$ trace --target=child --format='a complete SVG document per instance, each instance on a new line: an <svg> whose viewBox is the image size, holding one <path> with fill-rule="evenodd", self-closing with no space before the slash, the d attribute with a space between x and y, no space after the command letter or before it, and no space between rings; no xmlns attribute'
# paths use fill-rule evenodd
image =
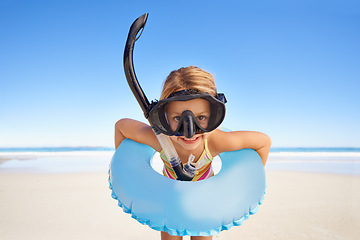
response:
<svg viewBox="0 0 360 240"><path fill-rule="evenodd" d="M209 93L213 98L218 98L214 80L211 74L197 67L191 66L185 68L181 68L170 73L165 82L162 90L161 99L173 99L173 96L184 95L190 96L189 100L171 101L167 102L164 108L166 123L169 127L170 131L175 132L180 129L177 126L182 124L184 113L191 111L190 116L194 116L198 129L206 129L210 131L198 131L191 133L171 135L170 138L183 164L187 163L190 155L195 156L194 164L197 169L196 174L193 181L203 180L214 175L211 166L212 156L216 156L223 152L232 151L247 148L253 148L260 156L264 167L267 160L271 144L270 138L266 135L259 132L241 131L225 132L218 129L211 130L211 126L217 126L212 118L221 119L216 121L220 124L224 116L217 117L218 111L214 112L214 108L211 101L206 98L196 98L190 99L192 95ZM151 127L147 124L130 119L121 119L115 125L115 147L117 148L124 139L128 138L140 143L146 144L161 153L161 157L164 163L164 175L170 178L176 179L175 173L163 153L161 146L156 137ZM165 232L161 232L161 240L174 239L183 239L179 236L172 236ZM191 240L204 239L212 239L212 236L207 237L191 236Z"/></svg>

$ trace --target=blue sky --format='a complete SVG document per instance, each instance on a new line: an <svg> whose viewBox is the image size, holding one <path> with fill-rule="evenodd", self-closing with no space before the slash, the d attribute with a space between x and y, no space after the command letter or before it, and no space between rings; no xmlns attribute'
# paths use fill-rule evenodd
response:
<svg viewBox="0 0 360 240"><path fill-rule="evenodd" d="M0 8L0 147L55 146L113 146L113 125L118 119L127 117L146 122L125 80L122 61L124 45L130 25L139 16L148 11L149 18L143 34L136 44L134 58L137 75L149 99L159 98L162 83L169 72L183 66L196 65L214 74L219 92L224 92L228 98L227 113L223 126L235 130L251 130L264 132L271 136L274 147L360 147L360 93L360 3L356 1L278 0L270 1L113 1L88 0L81 1L21 1L1 0Z"/></svg>

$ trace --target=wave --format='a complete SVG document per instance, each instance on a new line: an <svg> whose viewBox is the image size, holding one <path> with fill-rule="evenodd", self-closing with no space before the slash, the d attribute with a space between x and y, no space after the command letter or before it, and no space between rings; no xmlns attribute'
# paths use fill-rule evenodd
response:
<svg viewBox="0 0 360 240"><path fill-rule="evenodd" d="M271 152L270 151L269 156L274 157L360 157L360 152Z"/></svg>
<svg viewBox="0 0 360 240"><path fill-rule="evenodd" d="M0 157L18 157L16 156L22 157L31 156L35 157L56 156L111 156L114 154L114 150L110 151L111 150L103 150L99 151L69 151L59 152L50 151L48 152L44 151L38 152L40 151L13 152L12 151L6 152L0 152ZM360 157L360 152L270 152L269 155L271 157Z"/></svg>
<svg viewBox="0 0 360 240"><path fill-rule="evenodd" d="M45 148L42 148L40 152L38 149L26 149L29 151L13 151L9 149L9 151L0 151L0 158L4 158L13 159L19 158L23 159L27 158L50 157L102 157L111 158L115 150L107 149L99 149L95 150L93 149L77 148L75 151L74 148L69 151L54 151L54 148L47 152ZM334 158L341 158L341 160L360 160L360 151L343 151L343 149L336 149L339 151L334 151L334 149L316 149L317 150L324 150L322 151L314 151L314 149L303 149L303 152L299 149L291 149L294 151L289 151L290 149L277 149L274 151L273 149L269 154L269 159L274 160L287 160L283 158L291 158L291 160L299 160L299 158L304 158L300 160L308 160L308 158L317 158L317 160L321 160L326 158L330 159L335 160Z"/></svg>
<svg viewBox="0 0 360 240"><path fill-rule="evenodd" d="M92 157L107 156L111 157L114 153L114 151L79 151L59 152L44 152L31 151L27 152L0 152L0 157L2 158L31 157L83 157Z"/></svg>

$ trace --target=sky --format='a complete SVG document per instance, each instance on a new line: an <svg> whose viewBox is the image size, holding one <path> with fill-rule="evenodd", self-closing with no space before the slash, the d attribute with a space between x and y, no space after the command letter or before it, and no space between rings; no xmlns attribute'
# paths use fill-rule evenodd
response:
<svg viewBox="0 0 360 240"><path fill-rule="evenodd" d="M217 1L189 0L181 1L155 1L75 0L51 1L0 0L0 147L83 146L113 146L114 124L120 118L131 118L147 122L141 110L127 85L123 68L123 52L129 28L135 19L145 13L150 14L141 38L135 43L134 58L135 68L139 82L150 100L159 98L163 81L171 71L186 66L193 65L203 68L215 76L218 92L224 92L228 100L226 118L221 126L233 130L247 130L264 132L270 136L274 147L360 147L360 43L360 5L359 1L339 0L329 0Z"/></svg>

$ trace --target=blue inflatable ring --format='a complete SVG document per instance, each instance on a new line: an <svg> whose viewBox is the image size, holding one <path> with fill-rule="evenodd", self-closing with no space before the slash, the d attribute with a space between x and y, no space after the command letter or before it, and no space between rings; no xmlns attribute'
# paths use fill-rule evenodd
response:
<svg viewBox="0 0 360 240"><path fill-rule="evenodd" d="M220 154L222 165L221 171L215 176L205 180L194 182L186 182L169 179L159 174L149 165L155 151L149 146L125 139L117 149L111 161L109 172L109 180L112 197L118 201L118 205L123 208L124 212L131 214L133 218L155 230L164 231L172 235L208 236L216 234L223 230L227 230L234 226L239 226L252 214L256 213L264 197L265 189L265 174L260 157L254 150L244 149L232 152L227 152Z"/></svg>

